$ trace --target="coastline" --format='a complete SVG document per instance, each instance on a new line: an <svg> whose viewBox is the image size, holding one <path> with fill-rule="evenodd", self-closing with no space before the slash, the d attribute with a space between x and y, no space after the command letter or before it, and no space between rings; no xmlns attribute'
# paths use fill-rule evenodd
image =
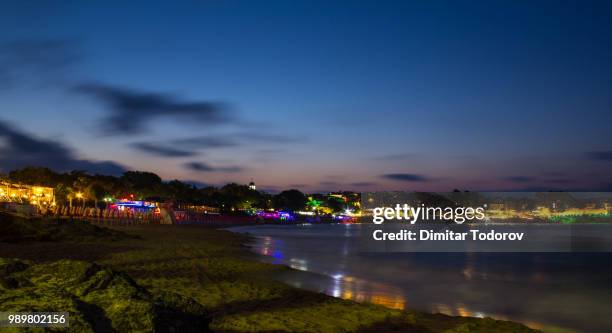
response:
<svg viewBox="0 0 612 333"><path fill-rule="evenodd" d="M239 228L244 226L249 227L253 225L232 225L232 226L221 229L240 236L247 237L243 245L249 252L253 260L266 263L265 259L262 255L255 252L253 242L254 238L259 237L248 232L233 231L232 229ZM273 264L285 268L284 272L275 272L278 274L295 274L308 275L322 279L329 279L334 278L324 274L296 269L285 264ZM440 316L452 318L465 318L477 320L485 319L486 320L494 320L491 318L483 318L460 316L454 316L443 314L437 314L421 312L416 312L405 309L399 311L407 313L419 313L422 315ZM350 299L328 295L330 297L349 302L354 302L365 305L371 305L380 306L397 311L398 309L391 306L387 306L379 304L375 304L367 301L355 301ZM519 326L527 327L525 324L501 320L495 320L499 322L515 323L521 325ZM260 224L263 225L276 225L273 223ZM302 290L309 290L303 288L291 287ZM538 330L537 329L527 328L535 332ZM337 222L333 222L325 224L338 224ZM299 224L297 223L292 223L292 225Z"/></svg>
<svg viewBox="0 0 612 333"><path fill-rule="evenodd" d="M204 319L211 332L250 332L254 331L283 332L369 332L392 331L457 332L461 331L480 332L536 332L521 324L487 318L457 317L391 309L378 305L349 301L318 293L298 289L265 277L278 273L293 270L286 266L261 263L247 247L250 237L213 227L197 225L180 226L139 226L93 229L104 236L72 241L64 239L49 241L40 240L17 242L1 248L0 257L10 257L30 261L25 271L42 271L46 274L73 274L58 269L58 261L68 267L95 265L114 278L123 277L143 296L140 304L163 304L173 316L152 321L151 325L161 322L176 327L176 317ZM103 310L101 315L106 323L116 330L122 330L127 324L108 310L122 305L125 317L130 319L129 325L142 325L145 330L152 327L142 317L152 314L139 312L142 308L128 306L134 299L123 300L115 295L115 300L92 298L77 294L82 301L90 302ZM51 300L33 299L32 292L44 292L46 284L35 279L35 287L8 289L12 300L18 299L23 308L52 306ZM85 310L73 314L77 321L80 317L85 325L92 322ZM8 298L0 298L0 309L14 306ZM48 254L43 260L35 256L43 250ZM203 328L193 327L182 327L183 332ZM191 320L192 325L201 326L202 322ZM112 293L117 291L105 289L98 292ZM22 251L31 246L35 251ZM66 286L66 290L73 290L73 286ZM94 251L84 251L87 247Z"/></svg>
<svg viewBox="0 0 612 333"><path fill-rule="evenodd" d="M547 332L596 332L610 326L609 320L595 318L605 318L605 311L594 312L574 309L555 310L549 306L556 304L556 285L561 279L565 284L566 288L575 292L568 300L575 304L586 304L595 308L602 308L606 303L605 297L599 296L608 290L603 279L587 279L575 272L586 269L604 276L610 271L605 268L605 255L595 257L580 253L472 253L430 253L361 255L359 241L352 237L360 234L360 228L353 226L311 226L299 227L278 225L274 226L248 226L229 229L237 232L254 236L255 240L247 244L260 261L293 267L293 271L276 275L276 279L292 286L346 299L384 305L391 308L415 310L430 313L438 312L454 316L489 317L523 323L529 327ZM532 309L538 306L546 308L535 314ZM466 294L465 290L473 290L478 292Z"/></svg>

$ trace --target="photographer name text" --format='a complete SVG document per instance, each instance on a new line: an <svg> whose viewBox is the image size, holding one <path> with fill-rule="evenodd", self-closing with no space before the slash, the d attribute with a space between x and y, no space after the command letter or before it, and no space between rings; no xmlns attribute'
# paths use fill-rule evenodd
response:
<svg viewBox="0 0 612 333"><path fill-rule="evenodd" d="M524 232L497 232L493 230L482 232L476 229L465 232L458 232L447 229L443 231L425 230L414 231L412 230L402 230L398 232L386 232L380 229L374 231L372 234L374 240L381 241L463 241L467 240L484 241L488 240L493 241L522 241L524 237Z"/></svg>

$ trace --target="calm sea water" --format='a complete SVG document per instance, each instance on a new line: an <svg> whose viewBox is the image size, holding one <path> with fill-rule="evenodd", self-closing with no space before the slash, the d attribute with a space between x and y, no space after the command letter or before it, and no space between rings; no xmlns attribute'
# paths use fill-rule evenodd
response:
<svg viewBox="0 0 612 333"><path fill-rule="evenodd" d="M293 272L281 275L278 279L293 286L325 293L336 297L379 304L392 308L409 309L465 316L490 317L521 322L531 327L551 332L612 332L612 253L360 253L358 237L361 225L274 225L239 227L230 230L255 236L252 248L264 261L291 266L297 270L316 274Z"/></svg>

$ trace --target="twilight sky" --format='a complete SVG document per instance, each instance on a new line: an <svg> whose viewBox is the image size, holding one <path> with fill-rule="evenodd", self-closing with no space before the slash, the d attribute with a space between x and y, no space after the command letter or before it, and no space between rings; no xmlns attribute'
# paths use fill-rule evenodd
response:
<svg viewBox="0 0 612 333"><path fill-rule="evenodd" d="M523 189L612 190L612 2L608 1L199 1L159 2L79 1L0 1L0 170L5 172L24 165L46 165L58 170L83 169L93 172L118 173L125 169L154 171L165 179L178 179L216 185L232 181L246 183L252 179L262 188L274 191L290 187L309 192L323 190L519 190Z"/></svg>

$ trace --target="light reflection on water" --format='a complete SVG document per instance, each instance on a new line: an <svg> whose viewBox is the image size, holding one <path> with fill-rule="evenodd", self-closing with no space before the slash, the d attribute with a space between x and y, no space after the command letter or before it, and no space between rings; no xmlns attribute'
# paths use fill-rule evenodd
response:
<svg viewBox="0 0 612 333"><path fill-rule="evenodd" d="M607 314L610 307L612 269L608 266L611 255L545 254L424 253L382 254L361 254L357 252L356 237L359 233L359 225L315 225L309 226L264 226L234 228L239 232L249 232L258 237L253 246L253 250L264 256L264 260L277 264L284 264L301 271L323 274L319 275L290 272L278 277L282 281L294 286L360 302L368 302L396 309L412 309L458 316L491 317L498 319L520 321L531 327L559 332L612 332L612 321Z"/></svg>
<svg viewBox="0 0 612 333"><path fill-rule="evenodd" d="M331 275L332 282L324 292L335 297L352 300L360 302L369 302L385 306L396 309L406 309L406 301L402 294L402 290L398 288L394 288L388 285L365 280L350 276L346 276L341 273ZM276 264L286 264L294 269L302 271L309 271L308 266L308 260L297 258L289 258L287 262L282 260L283 256L278 249L282 248L284 241L280 239L275 239L269 236L264 236L260 238L261 242L255 247L258 253L265 256L272 257L272 262ZM343 243L343 255L348 255L348 248L347 243ZM349 233L344 236L350 237Z"/></svg>
<svg viewBox="0 0 612 333"><path fill-rule="evenodd" d="M335 297L339 297L360 302L368 302L385 306L391 308L404 310L406 307L406 301L402 294L401 289L386 285L365 280L350 276L338 275L333 276L333 284L331 288L327 293Z"/></svg>

